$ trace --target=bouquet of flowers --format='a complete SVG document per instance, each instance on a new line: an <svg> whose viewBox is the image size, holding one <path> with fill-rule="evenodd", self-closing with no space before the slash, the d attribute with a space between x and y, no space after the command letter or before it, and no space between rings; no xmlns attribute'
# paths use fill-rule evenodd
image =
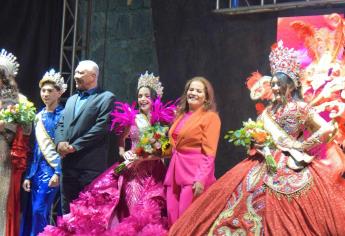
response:
<svg viewBox="0 0 345 236"><path fill-rule="evenodd" d="M135 150L135 153L139 156L147 157L147 156L151 155L158 156L162 156L166 155L168 150L170 146L169 139L167 135L169 128L168 126L163 126L158 123L154 124L156 125L150 127L143 132L140 136L139 142Z"/></svg>
<svg viewBox="0 0 345 236"><path fill-rule="evenodd" d="M247 149L247 153L251 156L255 155L258 150L255 146L260 146L261 152L264 156L268 169L273 172L276 172L277 166L275 161L269 149L276 147L270 134L265 130L263 122L259 121L254 121L250 119L244 123L242 128L234 131L231 130L227 132L224 138L230 142L237 146L242 146Z"/></svg>
<svg viewBox="0 0 345 236"><path fill-rule="evenodd" d="M14 105L8 105L7 107L0 110L0 120L2 120L8 123L15 123L25 125L29 124L35 120L36 113L36 109L33 104L33 103L27 100L25 101L21 101L18 103Z"/></svg>
<svg viewBox="0 0 345 236"><path fill-rule="evenodd" d="M141 133L139 137L139 141L134 151L135 155L141 158L149 158L153 156L156 157L163 157L169 155L170 151L171 151L171 147L167 133L168 133L169 127L165 125L161 125L157 122L154 126L148 127L145 131ZM133 162L131 159L127 161L123 162L115 168L115 172L118 174Z"/></svg>

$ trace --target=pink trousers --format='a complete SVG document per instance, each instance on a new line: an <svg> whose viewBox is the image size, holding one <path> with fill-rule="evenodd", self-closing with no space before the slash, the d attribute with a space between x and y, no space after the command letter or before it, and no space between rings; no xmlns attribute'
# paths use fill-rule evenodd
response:
<svg viewBox="0 0 345 236"><path fill-rule="evenodd" d="M180 190L178 194L173 192L173 187L171 186L167 186L167 206L168 216L169 226L171 226L183 213L191 204L193 201L194 197L193 192L192 185L187 185L183 186L179 186Z"/></svg>

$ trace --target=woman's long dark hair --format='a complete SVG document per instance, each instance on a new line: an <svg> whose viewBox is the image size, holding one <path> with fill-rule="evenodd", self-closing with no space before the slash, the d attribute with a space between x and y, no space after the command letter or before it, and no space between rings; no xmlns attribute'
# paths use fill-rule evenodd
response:
<svg viewBox="0 0 345 236"><path fill-rule="evenodd" d="M139 92L141 88L148 88L150 92L150 97L152 101L155 101L156 100L158 96L156 91L152 88L148 86L142 86L138 88L137 91L137 98L139 93Z"/></svg>
<svg viewBox="0 0 345 236"><path fill-rule="evenodd" d="M19 93L17 85L13 77L10 76L6 77L5 71L2 69L0 69L0 79L1 83L0 90L0 99L17 99L18 97L18 93Z"/></svg>
<svg viewBox="0 0 345 236"><path fill-rule="evenodd" d="M301 92L301 88L300 86L296 87L293 80L286 74L282 72L276 72L278 73L274 74L274 77L276 77L280 83L279 84L280 87L285 91L289 88L293 88L292 92L291 93L291 97L295 100L303 100L303 98Z"/></svg>

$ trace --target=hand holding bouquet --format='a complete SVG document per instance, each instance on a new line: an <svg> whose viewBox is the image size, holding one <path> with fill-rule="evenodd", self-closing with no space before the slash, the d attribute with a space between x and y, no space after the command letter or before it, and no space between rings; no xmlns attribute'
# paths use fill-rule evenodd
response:
<svg viewBox="0 0 345 236"><path fill-rule="evenodd" d="M242 146L247 149L247 153L251 156L255 155L258 151L265 157L266 163L270 171L276 172L277 166L275 161L269 149L275 147L273 140L269 133L265 130L263 122L259 121L254 121L250 119L246 122L243 122L243 128L233 131L232 130L228 131L224 138L230 142L237 146Z"/></svg>
<svg viewBox="0 0 345 236"><path fill-rule="evenodd" d="M148 128L143 132L140 135L139 141L134 151L127 151L124 156L125 161L118 166L115 171L118 175L121 171L134 162L140 159L146 159L156 157L160 158L167 155L170 149L169 139L167 135L169 128L168 126L163 126L158 123ZM126 158L128 156L131 158Z"/></svg>

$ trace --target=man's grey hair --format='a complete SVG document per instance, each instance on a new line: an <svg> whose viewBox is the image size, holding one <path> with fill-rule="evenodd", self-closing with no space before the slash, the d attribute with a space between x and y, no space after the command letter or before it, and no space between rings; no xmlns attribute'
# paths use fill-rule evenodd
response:
<svg viewBox="0 0 345 236"><path fill-rule="evenodd" d="M84 61L80 61L79 64L79 65L83 65L85 66L93 72L95 73L97 80L98 78L99 72L99 68L97 64L94 61L90 60L82 60Z"/></svg>

